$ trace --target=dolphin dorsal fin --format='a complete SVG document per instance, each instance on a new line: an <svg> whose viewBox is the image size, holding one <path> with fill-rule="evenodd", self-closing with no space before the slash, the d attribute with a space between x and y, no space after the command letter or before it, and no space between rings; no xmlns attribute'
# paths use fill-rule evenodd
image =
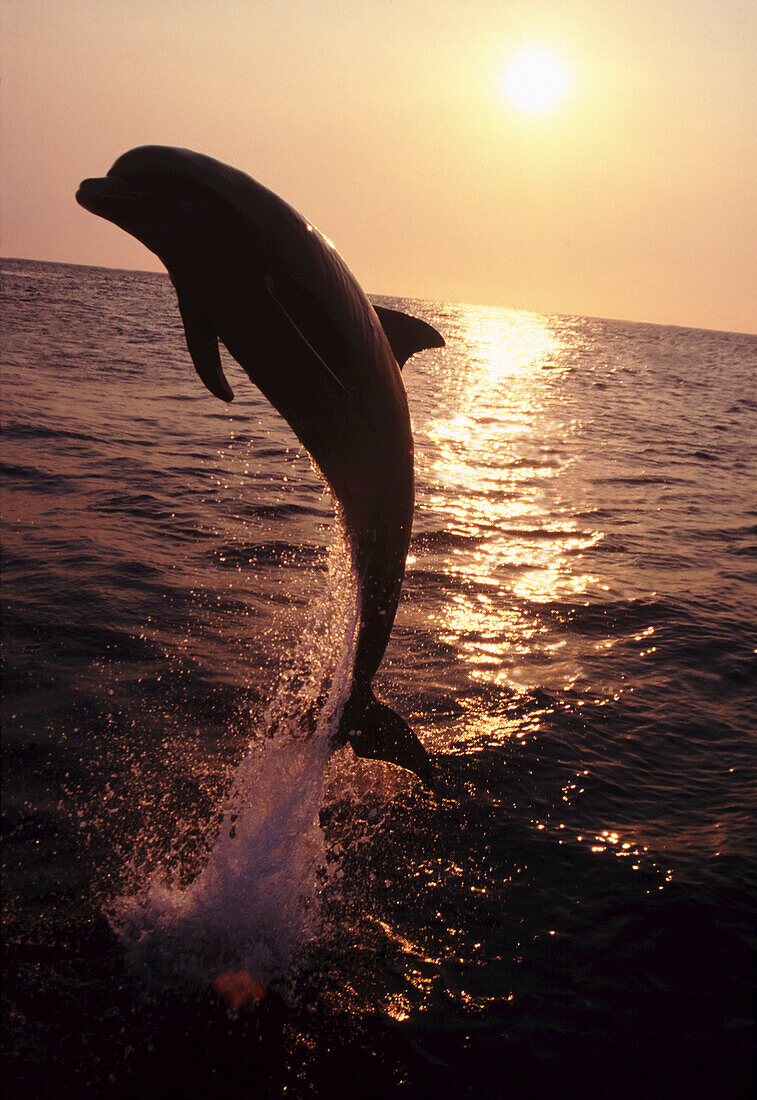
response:
<svg viewBox="0 0 757 1100"><path fill-rule="evenodd" d="M426 322L400 311L374 305L374 309L382 325L398 364L402 368L407 360L415 353L425 349L445 346L445 341L439 332Z"/></svg>
<svg viewBox="0 0 757 1100"><path fill-rule="evenodd" d="M226 402L233 401L233 393L224 375L220 358L217 334L195 305L193 300L177 288L178 304L184 328L188 349L197 372L202 381L210 392L215 396Z"/></svg>

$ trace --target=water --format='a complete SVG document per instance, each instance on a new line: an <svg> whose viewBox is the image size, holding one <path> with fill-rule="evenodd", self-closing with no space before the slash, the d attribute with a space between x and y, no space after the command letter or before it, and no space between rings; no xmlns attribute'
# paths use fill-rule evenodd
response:
<svg viewBox="0 0 757 1100"><path fill-rule="evenodd" d="M403 596L377 690L410 721L432 755L441 781L435 798L399 770L324 749L348 676L355 601L330 498L292 434L232 363L226 368L238 398L229 409L205 393L189 362L172 289L165 276L3 260L3 724L6 1095L251 1095L748 1096L750 1087L757 866L754 816L757 692L757 337L424 302L388 300L439 327L448 347L413 358L405 370L416 443L417 508ZM243 966L270 990L260 1007L230 1013L212 987L217 973ZM331 700L309 738L298 723L327 672L337 672Z"/></svg>

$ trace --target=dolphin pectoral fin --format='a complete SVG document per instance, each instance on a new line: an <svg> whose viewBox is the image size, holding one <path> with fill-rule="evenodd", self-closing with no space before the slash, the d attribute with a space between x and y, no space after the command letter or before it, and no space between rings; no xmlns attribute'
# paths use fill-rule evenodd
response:
<svg viewBox="0 0 757 1100"><path fill-rule="evenodd" d="M215 396L226 402L233 401L233 393L224 375L221 363L216 332L186 296L181 294L177 289L178 302L184 328L187 345L197 373L209 391Z"/></svg>
<svg viewBox="0 0 757 1100"><path fill-rule="evenodd" d="M414 353L426 349L446 346L444 339L438 331L426 322L400 311L374 305L374 310L378 316L400 368Z"/></svg>
<svg viewBox="0 0 757 1100"><path fill-rule="evenodd" d="M354 724L359 727L345 731L344 738L352 747L355 754L362 758L383 760L413 772L427 789L433 789L434 777L433 770L429 757L417 736L400 715L376 699L371 692L369 700L359 717L355 715L348 719L348 725Z"/></svg>
<svg viewBox="0 0 757 1100"><path fill-rule="evenodd" d="M268 275L263 279L268 294L280 313L286 320L291 328L318 363L322 366L330 378L345 395L350 396L349 391L310 342L296 323L291 315L284 306L277 295L272 277Z"/></svg>

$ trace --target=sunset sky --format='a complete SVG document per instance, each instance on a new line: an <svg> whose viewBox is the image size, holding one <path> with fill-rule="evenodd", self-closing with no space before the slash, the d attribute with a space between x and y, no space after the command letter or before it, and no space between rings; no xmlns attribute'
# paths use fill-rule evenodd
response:
<svg viewBox="0 0 757 1100"><path fill-rule="evenodd" d="M135 240L76 206L73 195L81 178L104 174L120 153L141 143L161 143L193 148L240 167L290 201L332 239L366 289L374 293L754 332L757 327L757 4L744 0L371 0L1 0L2 93L2 255L118 267L159 269L159 262Z"/></svg>

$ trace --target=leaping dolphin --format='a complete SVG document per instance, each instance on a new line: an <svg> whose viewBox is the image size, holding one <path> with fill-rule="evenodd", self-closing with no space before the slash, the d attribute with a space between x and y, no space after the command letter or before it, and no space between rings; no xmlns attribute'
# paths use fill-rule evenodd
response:
<svg viewBox="0 0 757 1100"><path fill-rule="evenodd" d="M396 613L411 531L414 500L413 442L406 394L400 371L407 358L421 349L444 346L444 339L428 324L403 313L373 306L331 243L286 202L244 173L202 154L172 147L144 146L121 155L104 178L83 180L76 197L83 207L131 233L162 260L176 289L189 352L200 377L212 394L227 402L234 397L220 365L219 339L296 433L329 484L339 504L358 581L359 622L351 690L332 742L334 748L348 741L359 756L385 760L413 771L427 787L432 785L432 764L416 735L394 710L377 700L370 685L384 654Z"/></svg>

